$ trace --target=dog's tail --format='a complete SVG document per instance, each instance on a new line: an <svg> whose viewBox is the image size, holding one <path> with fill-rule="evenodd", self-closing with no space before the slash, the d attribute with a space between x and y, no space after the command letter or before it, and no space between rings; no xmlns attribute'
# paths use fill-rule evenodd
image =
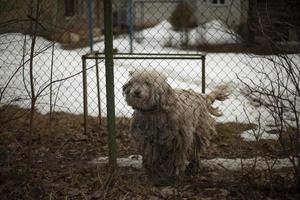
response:
<svg viewBox="0 0 300 200"><path fill-rule="evenodd" d="M217 106L215 109L212 105L215 101L215 100L222 101L226 100L230 94L231 92L231 91L228 85L219 85L212 91L206 96L207 100L209 111L212 115L217 116L221 116L222 114L222 113Z"/></svg>

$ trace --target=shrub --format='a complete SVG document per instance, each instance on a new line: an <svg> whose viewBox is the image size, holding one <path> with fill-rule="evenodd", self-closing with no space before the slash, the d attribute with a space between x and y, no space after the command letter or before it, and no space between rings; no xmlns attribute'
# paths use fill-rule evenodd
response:
<svg viewBox="0 0 300 200"><path fill-rule="evenodd" d="M180 31L187 30L193 28L197 26L196 20L194 16L194 10L190 4L188 2L184 1L179 3L178 4L174 11L172 12L170 17L169 20L172 26L175 31Z"/></svg>
<svg viewBox="0 0 300 200"><path fill-rule="evenodd" d="M194 16L194 10L191 5L187 2L185 1L183 1L179 3L178 4L174 11L172 12L170 17L169 20L172 26L175 31L179 31L183 33L181 39L181 43L182 47L186 47L188 46L189 36L189 32L188 34L189 29L193 28L197 26L196 20Z"/></svg>

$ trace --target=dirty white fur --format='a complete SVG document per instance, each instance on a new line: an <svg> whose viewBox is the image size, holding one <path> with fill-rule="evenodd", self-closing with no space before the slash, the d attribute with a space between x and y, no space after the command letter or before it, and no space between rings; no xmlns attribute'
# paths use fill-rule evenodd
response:
<svg viewBox="0 0 300 200"><path fill-rule="evenodd" d="M172 89L166 80L168 78L156 71L145 70L132 72L130 80L123 86L123 94L127 102L134 110L131 127L131 132L136 139L138 144L140 144L143 156L143 163L146 169L153 174L159 174L159 176L174 176L178 175L186 170L186 161L194 161L198 166L199 156L199 152L204 152L209 146L209 141L216 133L214 116L219 116L222 114L217 108L213 108L212 105L215 100L223 101L228 97L229 93L228 87L224 85L216 87L212 92L207 95L203 95L190 90L180 90Z"/></svg>

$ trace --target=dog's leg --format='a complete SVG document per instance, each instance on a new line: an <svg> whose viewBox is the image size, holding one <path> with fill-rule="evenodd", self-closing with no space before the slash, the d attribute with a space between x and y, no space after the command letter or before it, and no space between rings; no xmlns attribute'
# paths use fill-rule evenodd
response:
<svg viewBox="0 0 300 200"><path fill-rule="evenodd" d="M185 172L186 175L190 176L198 173L200 169L200 161L199 148L198 150L196 144L193 149L192 158L188 165L187 166Z"/></svg>
<svg viewBox="0 0 300 200"><path fill-rule="evenodd" d="M169 154L166 149L165 146L145 141L143 157L143 164L149 177L154 183L159 184L163 184L173 180L174 176L174 162L170 163L172 165L168 165L170 164L165 162L168 160Z"/></svg>

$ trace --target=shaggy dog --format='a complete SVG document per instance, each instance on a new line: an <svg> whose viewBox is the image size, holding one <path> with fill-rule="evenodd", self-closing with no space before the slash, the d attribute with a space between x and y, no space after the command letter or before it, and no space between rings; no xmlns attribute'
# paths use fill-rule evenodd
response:
<svg viewBox="0 0 300 200"><path fill-rule="evenodd" d="M217 108L213 108L212 105L215 100L223 101L229 96L229 90L227 86L219 86L206 96L189 90L180 90L172 89L166 80L167 78L159 72L154 71L138 71L130 72L130 79L123 87L123 94L127 102L134 110L131 126L131 131L138 144L140 144L143 157L143 164L148 173L154 177L167 178L178 176L191 166L199 166L199 153L205 151L209 145L210 136L216 135L215 120L212 115L220 117L221 113Z"/></svg>

